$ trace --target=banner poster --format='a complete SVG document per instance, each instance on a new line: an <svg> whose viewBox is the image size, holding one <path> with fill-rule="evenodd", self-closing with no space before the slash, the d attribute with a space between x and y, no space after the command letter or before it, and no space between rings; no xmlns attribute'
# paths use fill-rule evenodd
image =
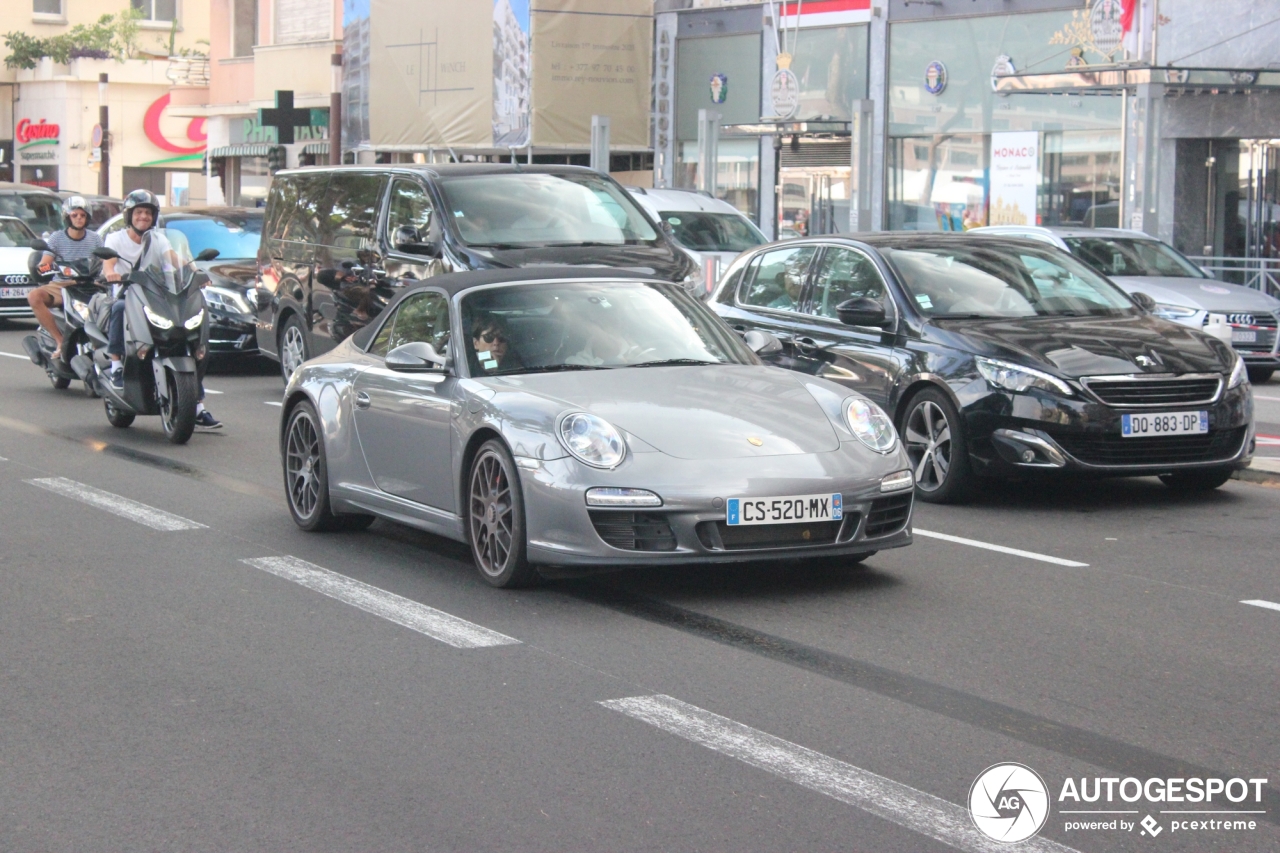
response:
<svg viewBox="0 0 1280 853"><path fill-rule="evenodd" d="M532 11L532 124L533 144L581 148L590 144L592 114L610 116L610 142L612 146L647 147L650 143L649 132L653 14L652 0L538 0Z"/></svg>
<svg viewBox="0 0 1280 853"><path fill-rule="evenodd" d="M493 106L494 78L495 8L488 3L465 0L372 0L369 18L369 128L372 145L492 147L497 113Z"/></svg>
<svg viewBox="0 0 1280 853"><path fill-rule="evenodd" d="M990 181L990 202L989 225L1036 225L1036 219L1039 166L1039 132L997 132L991 134Z"/></svg>

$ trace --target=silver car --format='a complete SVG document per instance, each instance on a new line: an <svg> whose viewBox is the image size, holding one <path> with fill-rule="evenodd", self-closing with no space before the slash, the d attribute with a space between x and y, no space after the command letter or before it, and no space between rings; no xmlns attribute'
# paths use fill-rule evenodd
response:
<svg viewBox="0 0 1280 853"><path fill-rule="evenodd" d="M525 585L550 568L576 572L603 566L730 562L763 557L839 556L854 564L878 550L910 544L913 482L908 459L888 416L873 403L832 382L764 366L753 351L778 347L777 339L757 331L742 339L680 286L595 269L466 272L440 276L404 291L376 320L331 351L302 365L288 383L282 415L281 450L289 507L297 524L306 530L363 528L378 516L469 543L480 575L495 587Z"/></svg>
<svg viewBox="0 0 1280 853"><path fill-rule="evenodd" d="M1245 361L1251 382L1266 383L1280 364L1276 326L1280 325L1280 301L1256 289L1218 281L1167 244L1143 232L1120 229L1028 226L993 226L974 229L970 233L1021 236L1044 241L1066 250L1131 294L1143 292L1155 301L1154 314L1197 329L1207 325L1210 313L1225 315L1231 327L1232 346Z"/></svg>

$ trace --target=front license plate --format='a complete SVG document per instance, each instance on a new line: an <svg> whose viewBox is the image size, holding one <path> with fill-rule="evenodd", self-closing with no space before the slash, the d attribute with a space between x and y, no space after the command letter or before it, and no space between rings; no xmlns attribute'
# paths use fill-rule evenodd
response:
<svg viewBox="0 0 1280 853"><path fill-rule="evenodd" d="M33 288L29 287L0 287L0 298L25 298Z"/></svg>
<svg viewBox="0 0 1280 853"><path fill-rule="evenodd" d="M1257 343L1257 330L1233 330L1232 335L1232 343Z"/></svg>
<svg viewBox="0 0 1280 853"><path fill-rule="evenodd" d="M1193 412L1138 414L1126 414L1122 416L1122 437L1132 437L1164 436L1208 433L1208 411Z"/></svg>
<svg viewBox="0 0 1280 853"><path fill-rule="evenodd" d="M842 520L842 494L829 494L757 498L732 498L727 500L726 523L731 526L740 526L762 524L778 524Z"/></svg>

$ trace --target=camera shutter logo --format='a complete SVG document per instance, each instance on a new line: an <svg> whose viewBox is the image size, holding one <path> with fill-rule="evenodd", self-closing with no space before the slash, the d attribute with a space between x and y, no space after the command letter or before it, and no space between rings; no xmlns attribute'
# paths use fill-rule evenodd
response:
<svg viewBox="0 0 1280 853"><path fill-rule="evenodd" d="M975 779L969 794L968 808L975 827L985 835L997 841L1010 843L1023 841L1036 835L1046 823L1050 808L1048 789L1043 779L1031 768L1015 763L1001 763L989 767Z"/></svg>

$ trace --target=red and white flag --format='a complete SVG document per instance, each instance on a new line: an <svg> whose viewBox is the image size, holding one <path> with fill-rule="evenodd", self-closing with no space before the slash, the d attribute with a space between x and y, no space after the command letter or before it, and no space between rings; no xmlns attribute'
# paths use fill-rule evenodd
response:
<svg viewBox="0 0 1280 853"><path fill-rule="evenodd" d="M1141 58L1144 52L1146 40L1142 32L1148 27L1150 19L1150 0L1120 0L1121 8L1120 22L1123 35L1122 43L1126 51L1127 58L1132 60Z"/></svg>

